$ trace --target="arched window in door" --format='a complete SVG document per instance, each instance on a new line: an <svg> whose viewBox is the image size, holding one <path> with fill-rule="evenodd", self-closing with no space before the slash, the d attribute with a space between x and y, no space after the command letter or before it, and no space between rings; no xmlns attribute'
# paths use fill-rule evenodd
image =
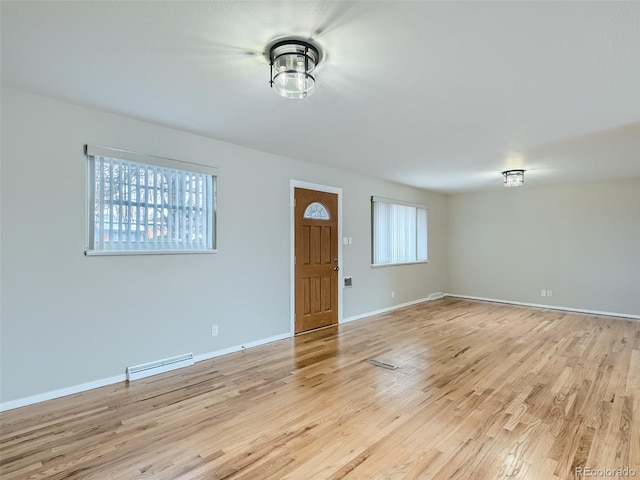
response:
<svg viewBox="0 0 640 480"><path fill-rule="evenodd" d="M329 214L325 206L318 202L312 202L305 210L303 216L306 219L327 220L331 219L330 218Z"/></svg>

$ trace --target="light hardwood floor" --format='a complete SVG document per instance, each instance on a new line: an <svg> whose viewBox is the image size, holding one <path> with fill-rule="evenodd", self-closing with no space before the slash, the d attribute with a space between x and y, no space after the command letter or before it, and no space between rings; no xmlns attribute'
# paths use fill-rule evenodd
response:
<svg viewBox="0 0 640 480"><path fill-rule="evenodd" d="M1 479L282 479L311 480L344 479L512 479L543 480L577 478L576 468L632 469L640 479L640 321L445 298L198 363L192 367L126 384L116 385L2 413ZM388 370L365 363L370 357L398 365L398 370Z"/></svg>

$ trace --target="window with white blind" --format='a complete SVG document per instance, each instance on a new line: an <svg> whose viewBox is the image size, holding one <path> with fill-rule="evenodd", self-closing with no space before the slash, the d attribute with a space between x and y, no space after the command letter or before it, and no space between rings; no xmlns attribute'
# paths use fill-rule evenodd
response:
<svg viewBox="0 0 640 480"><path fill-rule="evenodd" d="M415 204L376 197L372 197L372 262L373 266L427 262L427 252L427 207Z"/></svg>
<svg viewBox="0 0 640 480"><path fill-rule="evenodd" d="M87 255L106 254L184 253L210 253L216 251L216 188L217 170L207 166L107 148L87 145L85 149L88 161L88 242Z"/></svg>

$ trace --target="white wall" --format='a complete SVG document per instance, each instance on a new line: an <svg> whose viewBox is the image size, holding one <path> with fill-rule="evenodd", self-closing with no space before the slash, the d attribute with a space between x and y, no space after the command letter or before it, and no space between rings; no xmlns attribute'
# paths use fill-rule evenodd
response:
<svg viewBox="0 0 640 480"><path fill-rule="evenodd" d="M251 150L204 137L9 89L2 89L1 256L1 402L7 402L124 374L126 366L188 352L199 355L288 333L290 329L289 196L290 179L343 188L343 234L353 238L353 244L344 247L343 274L353 275L354 287L344 291L343 311L345 319L447 290L446 196ZM83 145L89 143L212 165L219 169L218 188L218 255L195 255L85 257L86 203L86 169ZM370 264L370 195L394 198L429 205L430 260L429 264L371 269ZM210 337L210 327L219 324L219 337Z"/></svg>
<svg viewBox="0 0 640 480"><path fill-rule="evenodd" d="M448 253L449 293L512 301L640 316L640 178L633 179L533 188L527 186L486 193L451 195L448 205L449 248ZM541 289L552 290L553 297L540 297Z"/></svg>
<svg viewBox="0 0 640 480"><path fill-rule="evenodd" d="M0 334L1 388L0 401L4 403L124 374L126 366L188 352L200 355L289 333L290 319L289 207L290 179L343 188L343 235L353 237L353 245L343 246L343 275L353 275L354 287L343 291L343 318L348 319L440 292L640 316L640 179L561 186L513 189L446 196L243 148L204 137L10 89L3 89L0 206L1 315ZM86 194L85 142L212 165L219 169L219 254L207 255L85 257ZM429 205L429 264L370 268L370 195L400 199ZM210 326L219 324L220 336L210 337ZM552 298L540 298L540 289L553 290Z"/></svg>

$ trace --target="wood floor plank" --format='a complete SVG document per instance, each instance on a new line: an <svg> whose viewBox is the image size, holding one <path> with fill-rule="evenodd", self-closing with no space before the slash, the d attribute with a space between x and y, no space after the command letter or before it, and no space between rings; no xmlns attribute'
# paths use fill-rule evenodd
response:
<svg viewBox="0 0 640 480"><path fill-rule="evenodd" d="M0 477L4 480L49 479L157 479L161 480L228 479L356 480L363 479L578 479L576 468L629 468L640 478L640 321L449 298L409 307L205 361L190 367L134 382L113 385L0 414ZM372 358L398 365L396 370L383 369L365 361Z"/></svg>

